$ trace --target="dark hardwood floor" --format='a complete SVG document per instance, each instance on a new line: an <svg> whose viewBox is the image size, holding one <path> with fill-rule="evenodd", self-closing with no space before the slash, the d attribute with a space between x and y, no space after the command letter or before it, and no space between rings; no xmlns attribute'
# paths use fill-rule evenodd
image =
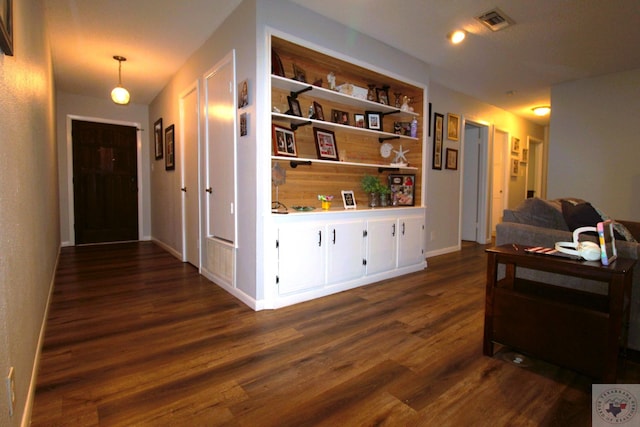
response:
<svg viewBox="0 0 640 427"><path fill-rule="evenodd" d="M591 422L591 378L528 357L520 366L511 361L513 353L504 348L492 358L482 356L482 344L486 256L482 245L465 243L461 252L430 258L425 271L274 311L253 311L151 242L63 248L46 331L31 426L364 426L588 426ZM638 366L627 360L618 382L637 383L640 378Z"/></svg>

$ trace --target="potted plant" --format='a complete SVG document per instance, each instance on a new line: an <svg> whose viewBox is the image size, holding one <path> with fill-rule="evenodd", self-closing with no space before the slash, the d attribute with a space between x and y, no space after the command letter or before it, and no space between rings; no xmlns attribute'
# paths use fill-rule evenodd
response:
<svg viewBox="0 0 640 427"><path fill-rule="evenodd" d="M380 183L378 191L380 200L380 205L384 207L389 205L389 196L391 193L391 189L387 186L383 185L385 184Z"/></svg>
<svg viewBox="0 0 640 427"><path fill-rule="evenodd" d="M321 205L323 210L329 210L331 205L331 202L333 198L333 195L318 195L318 200L322 201L321 202Z"/></svg>
<svg viewBox="0 0 640 427"><path fill-rule="evenodd" d="M378 178L374 176L369 175L365 175L361 180L361 184L363 189L369 196L369 206L374 207L378 206L379 202L379 193L381 184Z"/></svg>

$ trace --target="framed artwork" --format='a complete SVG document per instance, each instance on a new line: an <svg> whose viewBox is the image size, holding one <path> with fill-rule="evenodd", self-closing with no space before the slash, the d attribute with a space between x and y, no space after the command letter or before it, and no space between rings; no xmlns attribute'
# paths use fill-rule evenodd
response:
<svg viewBox="0 0 640 427"><path fill-rule="evenodd" d="M441 170L442 168L443 135L444 123L444 118L443 114L434 113L433 135L433 148L432 169Z"/></svg>
<svg viewBox="0 0 640 427"><path fill-rule="evenodd" d="M391 197L394 205L401 206L414 206L415 202L415 175L411 174L389 174L389 184L391 191Z"/></svg>
<svg viewBox="0 0 640 427"><path fill-rule="evenodd" d="M363 114L354 114L354 121L355 127L361 128L365 128L365 115Z"/></svg>
<svg viewBox="0 0 640 427"><path fill-rule="evenodd" d="M519 166L520 162L518 158L516 158L512 157L511 159L510 176L515 177L517 177L519 174Z"/></svg>
<svg viewBox="0 0 640 427"><path fill-rule="evenodd" d="M365 116L366 120L365 119L366 126L368 129L377 130L382 130L382 114L378 112L374 112L369 111L365 112Z"/></svg>
<svg viewBox="0 0 640 427"><path fill-rule="evenodd" d="M294 75L293 79L301 82L306 83L307 82L306 77L306 71L298 66L294 63L293 66L293 71Z"/></svg>
<svg viewBox="0 0 640 427"><path fill-rule="evenodd" d="M523 148L522 151L522 157L521 161L524 163L528 163L529 151L527 148Z"/></svg>
<svg viewBox="0 0 640 427"><path fill-rule="evenodd" d="M456 149L447 148L446 151L446 169L457 170L458 168L458 150Z"/></svg>
<svg viewBox="0 0 640 427"><path fill-rule="evenodd" d="M280 58L276 51L272 49L271 52L271 60L272 74L275 75L282 77L285 77L284 67Z"/></svg>
<svg viewBox="0 0 640 427"><path fill-rule="evenodd" d="M175 128L173 124L165 128L165 170L175 170Z"/></svg>
<svg viewBox="0 0 640 427"><path fill-rule="evenodd" d="M513 137L511 139L511 152L519 155L520 151L520 142L519 138Z"/></svg>
<svg viewBox="0 0 640 427"><path fill-rule="evenodd" d="M0 48L5 55L10 56L14 56L13 41L13 0L0 0Z"/></svg>
<svg viewBox="0 0 640 427"><path fill-rule="evenodd" d="M389 105L389 96L388 91L389 87L387 86L383 86L383 88L376 88L376 92L377 100L380 103L385 105Z"/></svg>
<svg viewBox="0 0 640 427"><path fill-rule="evenodd" d="M336 123L345 125L349 125L349 113L344 111L332 109L332 121Z"/></svg>
<svg viewBox="0 0 640 427"><path fill-rule="evenodd" d="M297 157L297 148L295 138L295 133L291 129L275 124L272 127L272 138L274 155L278 156Z"/></svg>
<svg viewBox="0 0 640 427"><path fill-rule="evenodd" d="M238 108L243 108L249 105L248 84L248 80L246 79L239 84L238 89Z"/></svg>
<svg viewBox="0 0 640 427"><path fill-rule="evenodd" d="M299 102L296 98L289 96L287 98L289 106L289 111L288 109L287 114L293 115L297 116L302 117L302 111Z"/></svg>
<svg viewBox="0 0 640 427"><path fill-rule="evenodd" d="M158 160L163 158L164 147L163 138L163 122L161 117L154 123L154 137L155 155L155 159Z"/></svg>
<svg viewBox="0 0 640 427"><path fill-rule="evenodd" d="M318 159L329 160L333 160L338 161L339 159L338 151L334 132L314 127L313 130L316 144L316 148Z"/></svg>
<svg viewBox="0 0 640 427"><path fill-rule="evenodd" d="M248 132L248 122L247 124L248 117L246 112L245 112L241 114L240 115L240 136L247 136Z"/></svg>
<svg viewBox="0 0 640 427"><path fill-rule="evenodd" d="M343 190L341 191L343 202L344 208L347 209L356 209L356 202L354 194L354 192L350 190Z"/></svg>
<svg viewBox="0 0 640 427"><path fill-rule="evenodd" d="M314 114L314 118L318 120L324 121L324 115L322 106L317 102L315 101L313 101Z"/></svg>
<svg viewBox="0 0 640 427"><path fill-rule="evenodd" d="M447 130L448 140L459 141L460 123L460 116L452 113L447 113Z"/></svg>

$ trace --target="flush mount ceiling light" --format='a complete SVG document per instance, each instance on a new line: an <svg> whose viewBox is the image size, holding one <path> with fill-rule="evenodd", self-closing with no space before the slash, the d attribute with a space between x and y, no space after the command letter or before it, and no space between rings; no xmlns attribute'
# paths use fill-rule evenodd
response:
<svg viewBox="0 0 640 427"><path fill-rule="evenodd" d="M549 114L551 110L550 106L539 106L532 108L533 113L538 116L544 116Z"/></svg>
<svg viewBox="0 0 640 427"><path fill-rule="evenodd" d="M448 34L447 38L454 44L458 44L462 42L465 39L466 35L465 31L461 30L456 30L449 34Z"/></svg>
<svg viewBox="0 0 640 427"><path fill-rule="evenodd" d="M111 93L111 97L114 103L121 105L127 105L130 100L130 95L128 91L122 86L121 75L121 66L123 61L126 61L126 57L118 56L117 55L112 57L119 62L118 75L118 85L113 89Z"/></svg>

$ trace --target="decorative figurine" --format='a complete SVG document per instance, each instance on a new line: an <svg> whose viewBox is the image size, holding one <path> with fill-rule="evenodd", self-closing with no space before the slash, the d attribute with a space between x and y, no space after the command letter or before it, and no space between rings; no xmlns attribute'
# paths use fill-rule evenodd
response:
<svg viewBox="0 0 640 427"><path fill-rule="evenodd" d="M336 91L336 84L335 86L336 80L335 73L331 72L327 75L328 86L329 84L329 89Z"/></svg>

